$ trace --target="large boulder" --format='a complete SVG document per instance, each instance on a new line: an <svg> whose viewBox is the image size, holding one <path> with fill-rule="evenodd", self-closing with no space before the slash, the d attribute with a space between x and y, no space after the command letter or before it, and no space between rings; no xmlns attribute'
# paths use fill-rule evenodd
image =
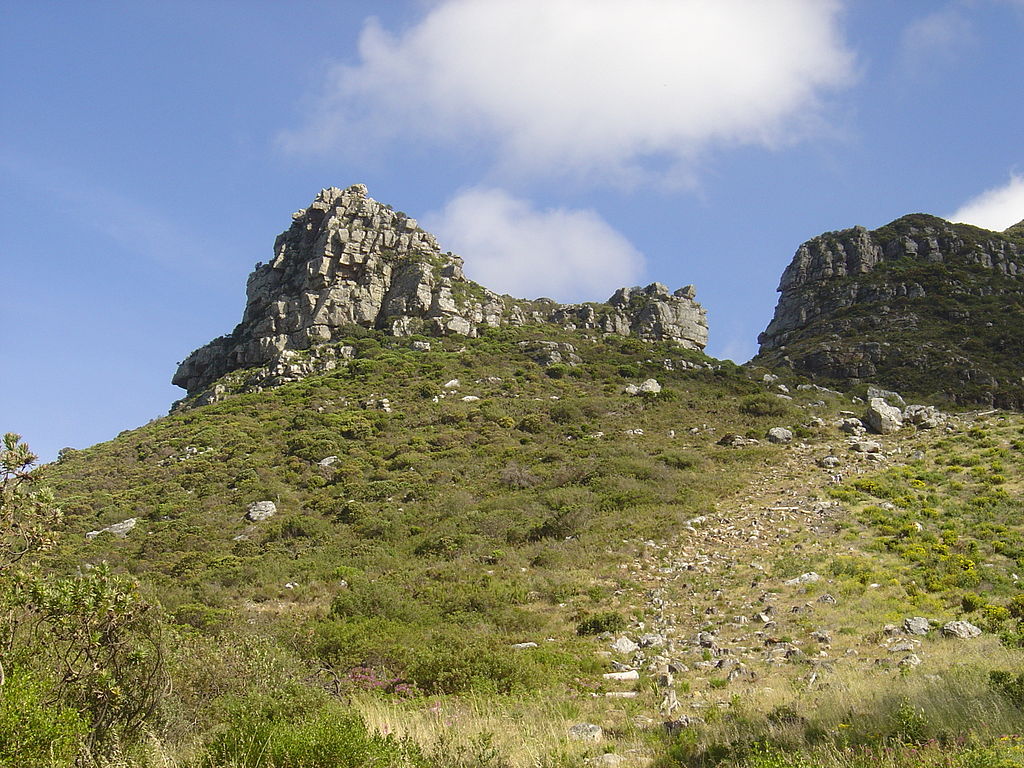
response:
<svg viewBox="0 0 1024 768"><path fill-rule="evenodd" d="M899 408L890 405L882 398L876 397L869 400L865 420L871 430L879 434L891 434L898 431L903 425L903 415Z"/></svg>

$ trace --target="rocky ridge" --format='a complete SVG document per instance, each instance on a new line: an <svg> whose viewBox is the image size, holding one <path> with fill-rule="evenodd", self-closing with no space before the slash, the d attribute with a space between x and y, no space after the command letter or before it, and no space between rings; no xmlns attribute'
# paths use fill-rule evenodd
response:
<svg viewBox="0 0 1024 768"><path fill-rule="evenodd" d="M918 393L941 394L951 401L1019 407L1024 401L1024 390L1017 361L1024 348L1024 242L1019 224L1001 234L916 213L873 231L860 227L820 235L801 245L780 280L780 298L771 322L759 338L760 350L755 362L771 366L787 366L817 378L854 383L868 380Z"/></svg>
<svg viewBox="0 0 1024 768"><path fill-rule="evenodd" d="M483 328L548 323L649 340L670 340L692 350L702 350L707 342L706 316L691 285L672 292L662 284L620 289L606 302L563 305L549 299L521 300L498 294L464 277L462 258L442 251L436 239L411 218L369 197L365 185L353 185L344 190L334 187L321 190L310 206L293 214L291 226L275 242L273 260L258 264L248 280L246 308L241 322L230 335L220 337L187 356L172 379L194 396L231 371L259 366L288 369L296 351L315 348L343 337L351 325L381 330L399 337L452 335L477 336Z"/></svg>

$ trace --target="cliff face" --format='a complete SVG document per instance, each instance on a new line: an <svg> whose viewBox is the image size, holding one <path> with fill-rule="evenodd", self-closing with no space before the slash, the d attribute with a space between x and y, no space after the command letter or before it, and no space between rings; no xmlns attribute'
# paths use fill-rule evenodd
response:
<svg viewBox="0 0 1024 768"><path fill-rule="evenodd" d="M785 271L778 290L781 294L773 319L759 338L761 347L755 362L770 365L788 365L817 378L836 380L867 380L924 394L942 395L955 402L981 402L1019 408L1024 402L1020 362L1024 346L1024 238L1015 226L1000 234L915 213L872 232L860 227L821 235L802 245Z"/></svg>
<svg viewBox="0 0 1024 768"><path fill-rule="evenodd" d="M420 228L415 220L369 197L363 185L322 190L309 207L294 214L292 225L275 241L273 261L258 265L248 279L246 308L241 322L230 335L219 338L192 353L180 366L172 381L192 394L202 390L229 371L256 366L274 366L287 361L290 351L308 349L344 336L345 328L355 325L384 330L396 336L458 334L475 337L483 327L549 323L653 340L671 340L691 349L702 350L707 342L706 316L690 285L673 293L658 283L642 288L621 288L604 304L561 305L549 300L526 301L499 295L464 277L461 258L441 251L434 237Z"/></svg>

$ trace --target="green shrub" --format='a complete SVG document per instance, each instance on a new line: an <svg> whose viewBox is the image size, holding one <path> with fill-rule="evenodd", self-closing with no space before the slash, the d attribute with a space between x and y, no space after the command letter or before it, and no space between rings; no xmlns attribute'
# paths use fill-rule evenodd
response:
<svg viewBox="0 0 1024 768"><path fill-rule="evenodd" d="M43 686L21 669L8 670L8 675L0 692L0 768L57 768L72 764L87 731L87 725L75 710L47 701Z"/></svg>
<svg viewBox="0 0 1024 768"><path fill-rule="evenodd" d="M628 624L624 616L614 611L607 611L590 615L584 618L577 623L576 631L579 636L596 635L605 632L622 632Z"/></svg>

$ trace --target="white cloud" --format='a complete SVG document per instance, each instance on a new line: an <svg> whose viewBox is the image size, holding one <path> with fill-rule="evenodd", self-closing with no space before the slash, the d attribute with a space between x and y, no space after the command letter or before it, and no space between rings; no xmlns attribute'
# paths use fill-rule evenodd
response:
<svg viewBox="0 0 1024 768"><path fill-rule="evenodd" d="M424 218L423 225L436 234L443 247L464 257L467 276L498 292L532 298L542 295L563 301L604 300L618 287L635 284L643 272L644 258L625 238L592 210L548 209L539 211L527 201L512 196L503 190L477 187L462 192L449 201L443 211Z"/></svg>
<svg viewBox="0 0 1024 768"><path fill-rule="evenodd" d="M972 224L990 230L1001 231L1019 222L1024 220L1024 177L1013 173L1008 183L1003 186L987 190L966 203L955 212L946 218L952 221Z"/></svg>
<svg viewBox="0 0 1024 768"><path fill-rule="evenodd" d="M853 59L839 32L841 0L440 0L409 31L393 36L372 18L365 25L359 43L359 64L335 67L305 126L281 137L286 150L320 151L359 147L364 136L422 137L464 145L468 139L483 139L504 167L527 171L615 174L638 170L646 160L685 171L700 152L716 144L776 145L802 137L820 123L820 95L852 81Z"/></svg>

